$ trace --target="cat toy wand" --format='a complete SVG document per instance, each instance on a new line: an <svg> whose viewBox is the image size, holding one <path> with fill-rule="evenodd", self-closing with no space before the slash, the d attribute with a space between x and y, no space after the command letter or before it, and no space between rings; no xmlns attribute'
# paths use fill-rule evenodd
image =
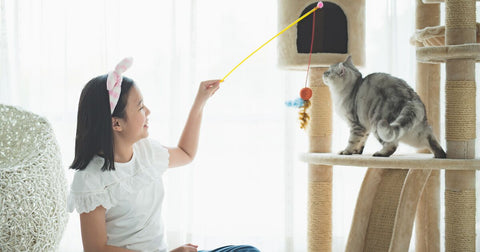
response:
<svg viewBox="0 0 480 252"><path fill-rule="evenodd" d="M238 64L226 75L219 82L223 82L229 75L249 58L258 51L274 39L308 16L313 13L312 33L312 37L308 64L307 75L305 83L305 87L300 90L300 98L294 101L296 107L300 108L299 114L300 128L306 130L308 122L310 118L307 111L311 104L310 99L313 93L311 89L307 87L308 73L310 69L310 64L313 46L314 41L315 21L315 10L323 8L324 4L320 1L313 9L306 13L289 25L258 48L249 55ZM286 104L290 107L291 105Z"/></svg>
<svg viewBox="0 0 480 252"><path fill-rule="evenodd" d="M320 1L314 8L296 20L281 31L266 42L263 44L249 55L238 64L219 81L222 82L236 69L254 54L262 48L267 44L293 26L314 12L318 9L324 8L323 7L324 3Z"/></svg>

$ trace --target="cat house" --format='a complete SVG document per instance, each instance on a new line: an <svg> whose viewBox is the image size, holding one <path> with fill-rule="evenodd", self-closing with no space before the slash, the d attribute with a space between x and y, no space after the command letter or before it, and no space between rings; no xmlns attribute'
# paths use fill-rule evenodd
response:
<svg viewBox="0 0 480 252"><path fill-rule="evenodd" d="M331 1L323 1L324 7L315 11L315 23L314 40L311 59L311 67L327 67L332 64L345 60L348 55L352 55L354 62L357 66L363 66L365 62L365 24L364 20L365 12L365 0L333 0ZM301 21L294 27L285 32L278 40L279 64L281 68L293 70L305 70L308 63L312 36L313 14L312 14ZM319 1L303 0L279 0L278 13L278 24L280 29L284 28L293 21L314 8Z"/></svg>

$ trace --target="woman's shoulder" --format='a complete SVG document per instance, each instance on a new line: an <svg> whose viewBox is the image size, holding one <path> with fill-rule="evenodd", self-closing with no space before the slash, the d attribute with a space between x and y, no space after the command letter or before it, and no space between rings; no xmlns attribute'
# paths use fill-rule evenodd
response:
<svg viewBox="0 0 480 252"><path fill-rule="evenodd" d="M76 171L73 177L67 202L68 211L71 212L76 209L78 213L90 212L100 205L108 209L115 203L112 200L111 194L107 191L107 187L115 183L116 179L112 172L108 171L102 171L102 167L104 163L104 159L96 155L90 162L84 170Z"/></svg>
<svg viewBox="0 0 480 252"><path fill-rule="evenodd" d="M103 158L99 156L95 156L86 167L84 170L80 170L75 172L71 186L71 192L94 192L102 190L106 186L114 181L109 171L102 171L102 167L105 162Z"/></svg>
<svg viewBox="0 0 480 252"><path fill-rule="evenodd" d="M135 155L137 155L140 159L149 161L155 166L159 166L163 168L168 168L169 154L168 149L162 145L159 141L150 138L146 138L138 141L134 146Z"/></svg>

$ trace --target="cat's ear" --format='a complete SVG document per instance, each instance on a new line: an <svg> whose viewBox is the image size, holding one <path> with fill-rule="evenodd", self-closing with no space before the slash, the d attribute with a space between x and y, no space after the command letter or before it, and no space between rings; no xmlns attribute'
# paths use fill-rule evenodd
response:
<svg viewBox="0 0 480 252"><path fill-rule="evenodd" d="M345 75L345 67L343 63L339 63L339 70L340 68L339 76L342 77Z"/></svg>
<svg viewBox="0 0 480 252"><path fill-rule="evenodd" d="M354 66L353 65L352 58L350 54L345 61L344 63L348 65Z"/></svg>

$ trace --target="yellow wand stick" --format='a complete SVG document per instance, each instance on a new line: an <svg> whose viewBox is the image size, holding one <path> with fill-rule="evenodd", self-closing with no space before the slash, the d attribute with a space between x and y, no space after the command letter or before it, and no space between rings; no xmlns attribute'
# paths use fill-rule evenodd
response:
<svg viewBox="0 0 480 252"><path fill-rule="evenodd" d="M321 2L319 2L316 7L315 7L311 10L296 20L281 31L273 37L258 48L249 55L238 64L226 75L220 80L220 82L224 82L225 79L237 68L243 63L250 57L262 48L267 44L293 26L305 18L318 9L323 7L323 3Z"/></svg>

